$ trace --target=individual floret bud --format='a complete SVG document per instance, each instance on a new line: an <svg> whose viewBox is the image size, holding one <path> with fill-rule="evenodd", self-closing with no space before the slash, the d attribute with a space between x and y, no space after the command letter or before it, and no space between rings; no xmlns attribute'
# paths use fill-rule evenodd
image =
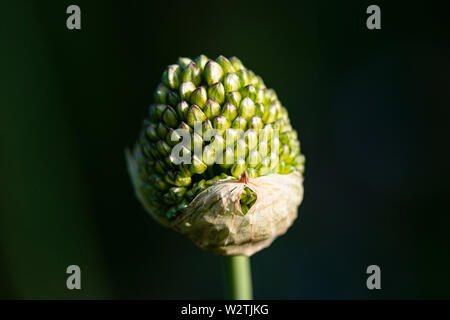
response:
<svg viewBox="0 0 450 320"><path fill-rule="evenodd" d="M163 121L170 127L176 127L178 123L178 117L176 112L169 104L163 114Z"/></svg>
<svg viewBox="0 0 450 320"><path fill-rule="evenodd" d="M231 174L236 178L240 178L241 176L244 172L246 168L245 160L243 159L237 159L236 163L232 166L231 170Z"/></svg>
<svg viewBox="0 0 450 320"><path fill-rule="evenodd" d="M226 101L236 106L239 106L242 98L239 92L237 91L231 91L226 94Z"/></svg>
<svg viewBox="0 0 450 320"><path fill-rule="evenodd" d="M270 124L266 124L259 132L259 140L268 142L269 141L272 139L274 133L274 129L273 128Z"/></svg>
<svg viewBox="0 0 450 320"><path fill-rule="evenodd" d="M262 120L266 123L270 123L274 122L277 118L277 111L278 109L276 104L270 104L266 109L263 115Z"/></svg>
<svg viewBox="0 0 450 320"><path fill-rule="evenodd" d="M183 100L177 104L176 109L179 119L186 121L189 108L189 104L185 101Z"/></svg>
<svg viewBox="0 0 450 320"><path fill-rule="evenodd" d="M218 103L222 105L225 100L225 90L223 85L221 82L217 82L208 88L208 97L211 98Z"/></svg>
<svg viewBox="0 0 450 320"><path fill-rule="evenodd" d="M165 139L165 138L168 133L169 129L165 123L161 122L159 124L158 122L156 129L157 135L158 135L160 139Z"/></svg>
<svg viewBox="0 0 450 320"><path fill-rule="evenodd" d="M184 69L193 61L190 58L184 57L179 57L177 63L182 69Z"/></svg>
<svg viewBox="0 0 450 320"><path fill-rule="evenodd" d="M259 167L258 170L260 176L266 175L271 172L270 165L270 159L267 157L265 157L261 159L261 162Z"/></svg>
<svg viewBox="0 0 450 320"><path fill-rule="evenodd" d="M192 127L190 127L187 123L186 124L183 120L178 127L182 132L187 133L187 132L192 133L193 131Z"/></svg>
<svg viewBox="0 0 450 320"><path fill-rule="evenodd" d="M240 116L247 120L251 119L254 116L256 112L256 107L254 103L249 97L245 97L241 102L239 108L239 112Z"/></svg>
<svg viewBox="0 0 450 320"><path fill-rule="evenodd" d="M264 101L264 89L260 89L262 88L260 87L256 89L256 96L254 101L256 102L254 103L262 104Z"/></svg>
<svg viewBox="0 0 450 320"><path fill-rule="evenodd" d="M196 155L202 154L201 153L201 152L203 145L203 139L201 135L196 132L195 132L191 134L191 151Z"/></svg>
<svg viewBox="0 0 450 320"><path fill-rule="evenodd" d="M205 105L203 110L206 116L211 120L215 117L219 115L221 111L221 107L219 103L214 100L215 99L209 98L211 99L208 99Z"/></svg>
<svg viewBox="0 0 450 320"><path fill-rule="evenodd" d="M240 93L243 98L247 97L251 99L253 101L255 101L257 96L257 92L254 86L253 85L249 85L244 87L240 90Z"/></svg>
<svg viewBox="0 0 450 320"><path fill-rule="evenodd" d="M164 84L172 89L172 90L177 89L181 81L181 69L179 65L175 64L168 66L168 67L164 72L161 80Z"/></svg>
<svg viewBox="0 0 450 320"><path fill-rule="evenodd" d="M179 90L181 99L185 101L189 101L192 93L196 88L196 86L193 82L187 81L185 81L181 83L180 88Z"/></svg>
<svg viewBox="0 0 450 320"><path fill-rule="evenodd" d="M205 65L207 64L210 59L208 57L204 55L200 55L200 56L196 58L194 62L195 62L198 67L199 67L202 72L204 72Z"/></svg>
<svg viewBox="0 0 450 320"><path fill-rule="evenodd" d="M268 155L269 151L269 143L266 141L259 141L258 146L258 151L260 154L260 155L264 157Z"/></svg>
<svg viewBox="0 0 450 320"><path fill-rule="evenodd" d="M263 123L262 119L257 116L253 116L250 121L250 127L255 130L258 131L262 128L264 124Z"/></svg>
<svg viewBox="0 0 450 320"><path fill-rule="evenodd" d="M182 141L182 138L178 132L172 128L169 128L168 133L165 140L168 145L173 147L174 146Z"/></svg>
<svg viewBox="0 0 450 320"><path fill-rule="evenodd" d="M147 125L145 133L147 137L150 141L156 142L159 138L156 131L156 126L153 124Z"/></svg>
<svg viewBox="0 0 450 320"><path fill-rule="evenodd" d="M227 73L229 74L226 74L223 81L225 90L225 92L229 92L239 90L240 88L240 82L239 78L236 74L232 73Z"/></svg>
<svg viewBox="0 0 450 320"><path fill-rule="evenodd" d="M227 147L221 152L217 153L218 157L217 156L216 162L223 168L229 168L234 162L234 153L232 148L228 147Z"/></svg>
<svg viewBox="0 0 450 320"><path fill-rule="evenodd" d="M205 87L201 86L196 89L191 93L190 100L191 104L197 105L199 107L203 109L206 103L207 99L207 93Z"/></svg>
<svg viewBox="0 0 450 320"><path fill-rule="evenodd" d="M202 74L200 68L193 62L191 62L184 70L182 76L182 81L188 81L193 83L197 86L200 85L202 78Z"/></svg>
<svg viewBox="0 0 450 320"><path fill-rule="evenodd" d="M215 61L222 67L223 71L225 74L230 73L234 73L235 71L235 70L233 66L229 60L225 57L221 55Z"/></svg>
<svg viewBox="0 0 450 320"><path fill-rule="evenodd" d="M208 145L203 149L202 160L207 166L210 166L214 164L216 159L215 158L215 153L212 147Z"/></svg>
<svg viewBox="0 0 450 320"><path fill-rule="evenodd" d="M210 86L217 82L222 81L221 80L223 76L223 70L221 66L216 62L212 60L210 60L205 66L204 75L206 83Z"/></svg>
<svg viewBox="0 0 450 320"><path fill-rule="evenodd" d="M248 145L249 150L255 149L257 147L258 143L258 133L253 129L249 129L244 133L244 137L247 145Z"/></svg>
<svg viewBox="0 0 450 320"><path fill-rule="evenodd" d="M247 163L248 167L254 168L258 166L260 164L261 158L259 152L255 149L250 151L248 156L247 159Z"/></svg>
<svg viewBox="0 0 450 320"><path fill-rule="evenodd" d="M222 151L225 147L225 141L222 135L216 135L211 138L210 143L209 145L212 147L215 152Z"/></svg>
<svg viewBox="0 0 450 320"><path fill-rule="evenodd" d="M244 139L240 138L242 139L238 139L235 145L235 159L246 159L246 158L248 151L248 147Z"/></svg>
<svg viewBox="0 0 450 320"><path fill-rule="evenodd" d="M228 146L233 146L240 137L240 133L241 134L238 130L232 128L228 128L225 132L224 134L225 140L225 144Z"/></svg>
<svg viewBox="0 0 450 320"><path fill-rule="evenodd" d="M239 58L238 60L238 58L234 56L230 58L230 61L236 71L237 70L245 69L244 65L243 64Z"/></svg>
<svg viewBox="0 0 450 320"><path fill-rule="evenodd" d="M170 91L167 95L166 101L167 99L167 104L171 106L176 106L180 100L180 96L176 93L172 91Z"/></svg>
<svg viewBox="0 0 450 320"><path fill-rule="evenodd" d="M208 119L202 123L202 136L204 141L210 141L210 140L215 133L215 131L210 120Z"/></svg>
<svg viewBox="0 0 450 320"><path fill-rule="evenodd" d="M247 71L245 69L241 69L237 71L236 74L239 78L241 87L247 87L245 86L249 85L249 77Z"/></svg>
<svg viewBox="0 0 450 320"><path fill-rule="evenodd" d="M154 92L154 98L155 102L163 104L166 104L166 97L168 93L170 90L167 86L162 83L160 83Z"/></svg>
<svg viewBox="0 0 450 320"><path fill-rule="evenodd" d="M264 103L267 104L271 103L277 100L278 99L276 94L274 90L272 89L265 89L264 92Z"/></svg>
<svg viewBox="0 0 450 320"><path fill-rule="evenodd" d="M232 124L232 128L237 129L239 129L245 131L247 124L247 122L243 117L239 116L237 117L236 117Z"/></svg>
<svg viewBox="0 0 450 320"><path fill-rule="evenodd" d="M180 173L177 174L174 179L174 185L181 187L185 187L190 185L192 180L192 178L191 177L184 174L180 172Z"/></svg>
<svg viewBox="0 0 450 320"><path fill-rule="evenodd" d="M223 107L222 110L221 115L225 117L231 122L236 118L238 114L238 110L237 109L234 105L230 103L226 103Z"/></svg>
<svg viewBox="0 0 450 320"><path fill-rule="evenodd" d="M149 115L150 119L154 122L157 122L162 120L162 115L166 108L166 104L154 104L149 107Z"/></svg>
<svg viewBox="0 0 450 320"><path fill-rule="evenodd" d="M190 168L193 173L197 174L201 174L206 171L207 167L207 165L194 155L192 158Z"/></svg>
<svg viewBox="0 0 450 320"><path fill-rule="evenodd" d="M162 157L168 156L170 153L172 149L171 148L165 141L161 140L159 140L156 144L156 146L157 150Z"/></svg>
<svg viewBox="0 0 450 320"><path fill-rule="evenodd" d="M230 129L231 124L229 120L226 117L222 116L218 116L214 118L213 124L213 128L217 130L217 131L221 136L229 127Z"/></svg>
<svg viewBox="0 0 450 320"><path fill-rule="evenodd" d="M265 108L263 104L261 103L257 103L255 104L256 110L255 115L261 118L263 117L265 110Z"/></svg>
<svg viewBox="0 0 450 320"><path fill-rule="evenodd" d="M201 122L200 123L207 119L206 115L203 112L198 106L194 105L192 105L189 109L187 115L187 123L190 127L194 127L197 122Z"/></svg>

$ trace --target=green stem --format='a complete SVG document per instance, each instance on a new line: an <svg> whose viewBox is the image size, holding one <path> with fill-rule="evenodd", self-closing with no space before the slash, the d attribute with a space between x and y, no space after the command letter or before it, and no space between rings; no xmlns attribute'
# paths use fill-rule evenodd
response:
<svg viewBox="0 0 450 320"><path fill-rule="evenodd" d="M226 282L228 285L228 289L227 298L235 300L252 300L252 283L251 274L250 259L246 256L241 255L239 256L228 256L224 258Z"/></svg>

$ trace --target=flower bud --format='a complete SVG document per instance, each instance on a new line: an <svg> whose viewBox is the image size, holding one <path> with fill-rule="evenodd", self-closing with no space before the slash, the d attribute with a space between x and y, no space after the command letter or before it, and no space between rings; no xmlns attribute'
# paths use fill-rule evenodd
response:
<svg viewBox="0 0 450 320"><path fill-rule="evenodd" d="M175 64L176 65L170 65L164 72L161 80L164 84L172 89L176 89L179 85L181 81L180 82L181 74L181 70L180 66Z"/></svg>
<svg viewBox="0 0 450 320"><path fill-rule="evenodd" d="M167 95L166 100L168 105L172 106L176 106L180 100L180 96L176 93L172 91L170 91Z"/></svg>
<svg viewBox="0 0 450 320"><path fill-rule="evenodd" d="M233 66L229 60L225 57L221 55L215 61L222 67L223 71L225 74L230 73L234 73L235 71L235 70Z"/></svg>
<svg viewBox="0 0 450 320"><path fill-rule="evenodd" d="M274 122L277 118L277 106L273 104L272 104L268 106L268 107L265 111L263 116L262 119L265 123L270 123Z"/></svg>
<svg viewBox="0 0 450 320"><path fill-rule="evenodd" d="M163 114L163 121L170 127L176 127L178 123L178 117L176 112L169 104Z"/></svg>
<svg viewBox="0 0 450 320"><path fill-rule="evenodd" d="M194 105L192 105L189 109L187 115L187 124L192 127L194 127L196 122L202 122L207 119L206 115L203 112L198 106Z"/></svg>
<svg viewBox="0 0 450 320"><path fill-rule="evenodd" d="M207 165L194 155L192 158L191 164L190 167L191 171L196 174L202 174L207 169Z"/></svg>
<svg viewBox="0 0 450 320"><path fill-rule="evenodd" d="M240 177L244 172L246 168L245 161L246 160L241 159L237 159L236 163L232 166L231 171L232 175L236 178L240 178Z"/></svg>
<svg viewBox="0 0 450 320"><path fill-rule="evenodd" d="M256 112L256 108L254 103L249 97L245 97L241 102L239 108L239 113L244 119L248 120L250 119L254 116Z"/></svg>
<svg viewBox="0 0 450 320"><path fill-rule="evenodd" d="M214 164L216 159L215 158L215 153L212 147L208 145L203 149L202 160L207 166L210 166Z"/></svg>
<svg viewBox="0 0 450 320"><path fill-rule="evenodd" d="M150 106L149 111L149 116L152 121L155 122L161 121L163 112L165 111L166 107L166 105L164 104L154 104Z"/></svg>
<svg viewBox="0 0 450 320"><path fill-rule="evenodd" d="M206 82L210 86L217 82L222 81L221 80L223 76L223 70L221 66L216 62L212 60L210 60L205 66L204 74Z"/></svg>
<svg viewBox="0 0 450 320"><path fill-rule="evenodd" d="M230 103L227 103L223 106L221 115L225 117L231 122L236 118L238 114L238 110L237 109L234 105Z"/></svg>
<svg viewBox="0 0 450 320"><path fill-rule="evenodd" d="M194 83L189 81L185 81L180 84L180 88L179 90L181 99L187 101L189 101L192 93L196 88L195 84Z"/></svg>
<svg viewBox="0 0 450 320"><path fill-rule="evenodd" d="M245 131L247 124L247 122L243 117L239 116L233 121L232 126L232 128L236 129L240 129L244 131Z"/></svg>
<svg viewBox="0 0 450 320"><path fill-rule="evenodd" d="M186 81L194 83L196 87L197 86L200 85L202 78L201 70L200 69L195 63L191 62L186 68L183 72L181 80L186 82Z"/></svg>
<svg viewBox="0 0 450 320"><path fill-rule="evenodd" d="M226 101L236 106L239 106L242 98L239 92L237 91L231 91L226 94Z"/></svg>
<svg viewBox="0 0 450 320"><path fill-rule="evenodd" d="M165 142L163 140L159 140L156 144L156 148L159 153L162 157L168 156L169 155L171 151L171 147Z"/></svg>
<svg viewBox="0 0 450 320"><path fill-rule="evenodd" d="M240 90L240 93L243 98L246 97L250 98L253 101L255 101L257 94L257 92L254 86L253 85L249 85L244 87Z"/></svg>
<svg viewBox="0 0 450 320"><path fill-rule="evenodd" d="M203 109L206 103L207 99L207 95L205 87L201 86L193 91L191 94L190 99L191 104L197 105L199 107Z"/></svg>
<svg viewBox="0 0 450 320"><path fill-rule="evenodd" d="M165 138L168 133L168 129L169 129L164 123L160 122L157 126L156 129L157 135L158 135L160 139L165 139Z"/></svg>
<svg viewBox="0 0 450 320"><path fill-rule="evenodd" d="M146 132L145 130L146 135L150 141L156 142L158 140L158 136L156 130L156 126L153 124L151 124L146 127Z"/></svg>
<svg viewBox="0 0 450 320"><path fill-rule="evenodd" d="M190 58L184 57L179 57L177 63L182 69L184 69L193 61Z"/></svg>
<svg viewBox="0 0 450 320"><path fill-rule="evenodd" d="M207 64L210 59L206 56L205 55L201 55L195 59L195 62L198 67L199 67L202 72L204 72L205 65Z"/></svg>
<svg viewBox="0 0 450 320"><path fill-rule="evenodd" d="M245 69L244 65L242 64L241 60L236 57L232 57L231 56L230 61L236 71L237 70Z"/></svg>
<svg viewBox="0 0 450 320"><path fill-rule="evenodd" d="M231 147L226 147L223 151L218 153L218 159L215 161L223 168L229 168L234 162L234 153Z"/></svg>
<svg viewBox="0 0 450 320"><path fill-rule="evenodd" d="M213 100L222 105L225 100L225 90L223 85L221 82L217 82L208 88L208 97L213 99L215 99Z"/></svg>
<svg viewBox="0 0 450 320"><path fill-rule="evenodd" d="M248 74L246 70L245 69L241 69L237 71L236 74L239 78L241 87L245 87L250 84L248 83L250 82Z"/></svg>
<svg viewBox="0 0 450 320"><path fill-rule="evenodd" d="M240 86L240 82L239 78L236 74L232 73L228 73L224 78L223 84L224 83L225 92L227 92L239 90Z"/></svg>
<svg viewBox="0 0 450 320"><path fill-rule="evenodd" d="M253 168L257 167L260 163L261 159L259 152L255 149L251 151L250 151L248 156L247 159L247 165L252 168Z"/></svg>
<svg viewBox="0 0 450 320"><path fill-rule="evenodd" d="M182 101L178 103L176 108L177 114L179 118L180 119L184 121L187 119L187 116L189 108L189 104L185 101Z"/></svg>
<svg viewBox="0 0 450 320"><path fill-rule="evenodd" d="M170 90L167 86L162 83L160 83L157 87L154 93L154 99L156 103L166 104L166 96Z"/></svg>
<svg viewBox="0 0 450 320"><path fill-rule="evenodd" d="M263 127L263 123L262 119L256 116L253 116L251 119L250 123L250 127L255 130L258 131Z"/></svg>
<svg viewBox="0 0 450 320"><path fill-rule="evenodd" d="M209 99L208 99L204 107L204 112L208 119L212 119L220 114L221 108L220 104L213 99L211 98Z"/></svg>
<svg viewBox="0 0 450 320"><path fill-rule="evenodd" d="M214 118L213 125L214 129L216 129L221 136L231 125L230 122L226 117L222 116L218 116Z"/></svg>

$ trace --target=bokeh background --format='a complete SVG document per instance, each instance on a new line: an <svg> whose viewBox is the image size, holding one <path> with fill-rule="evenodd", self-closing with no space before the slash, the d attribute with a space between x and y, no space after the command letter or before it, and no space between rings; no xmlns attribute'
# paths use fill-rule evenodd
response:
<svg viewBox="0 0 450 320"><path fill-rule="evenodd" d="M448 208L450 61L448 41L448 14L439 4L406 2L280 1L179 1L57 1L5 1L1 3L0 186L0 298L9 299L222 299L222 259L200 250L182 236L158 225L146 214L134 196L126 169L124 149L133 144L164 67L182 56L195 57L202 53L211 57L236 55L274 88L289 111L307 159L304 201L299 210L299 218L286 235L252 258L255 299L409 299L450 298L450 221ZM376 3L382 8L382 30L371 31L366 28L366 6ZM81 266L83 290L66 290L66 267L72 264ZM81 31L71 31L66 28L66 7L72 3L81 6ZM372 264L380 265L382 291L366 290L366 267Z"/></svg>

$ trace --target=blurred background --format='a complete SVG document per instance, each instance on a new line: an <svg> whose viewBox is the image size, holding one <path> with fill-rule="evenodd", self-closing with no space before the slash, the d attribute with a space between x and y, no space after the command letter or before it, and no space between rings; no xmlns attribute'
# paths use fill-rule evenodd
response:
<svg viewBox="0 0 450 320"><path fill-rule="evenodd" d="M202 251L182 236L158 225L146 214L134 195L126 169L124 149L133 144L164 68L181 56L237 56L251 69L262 76L267 86L275 88L299 134L306 160L305 198L299 210L299 217L288 233L252 258L255 299L409 299L450 298L450 222L448 206L450 65L448 39L448 13L439 5L428 2L417 5L412 1L380 3L382 29L373 31L366 29L366 8L373 2L301 1L239 1L168 2L119 1L5 1L1 3L0 186L0 299L222 299L222 259ZM82 290L66 290L66 267L75 263L81 267ZM81 30L71 31L66 28L66 9L71 3L81 7ZM366 290L367 266L380 265L382 290Z"/></svg>

